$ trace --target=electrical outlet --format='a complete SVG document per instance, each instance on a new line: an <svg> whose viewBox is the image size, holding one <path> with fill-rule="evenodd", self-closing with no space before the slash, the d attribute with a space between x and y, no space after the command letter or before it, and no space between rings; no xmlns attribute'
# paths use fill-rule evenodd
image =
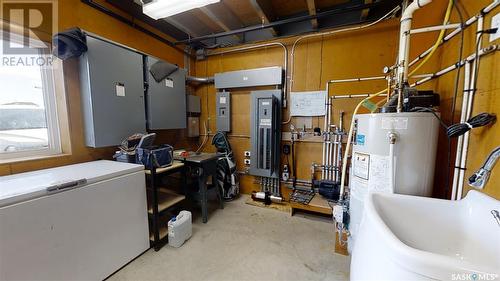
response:
<svg viewBox="0 0 500 281"><path fill-rule="evenodd" d="M494 34L490 34L490 42L494 41L499 38L500 38L500 30L499 31L498 29L500 29L500 17L500 13L499 13L492 17L491 22L491 27L489 28L499 28L497 29L496 33Z"/></svg>
<svg viewBox="0 0 500 281"><path fill-rule="evenodd" d="M245 151L244 154L245 157L250 157L251 156L251 152L249 151Z"/></svg>
<svg viewBox="0 0 500 281"><path fill-rule="evenodd" d="M342 205L335 205L333 209L333 214L334 220L338 223L343 223L343 216L344 212L343 207Z"/></svg>
<svg viewBox="0 0 500 281"><path fill-rule="evenodd" d="M282 180L284 181L288 181L289 177L289 173L287 172L283 172L282 175Z"/></svg>
<svg viewBox="0 0 500 281"><path fill-rule="evenodd" d="M244 164L246 165L250 165L251 163L250 159L244 159Z"/></svg>

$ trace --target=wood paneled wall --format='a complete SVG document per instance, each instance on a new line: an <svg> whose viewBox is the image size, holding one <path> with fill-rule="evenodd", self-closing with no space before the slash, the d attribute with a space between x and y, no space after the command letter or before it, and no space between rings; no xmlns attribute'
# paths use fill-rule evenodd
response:
<svg viewBox="0 0 500 281"><path fill-rule="evenodd" d="M78 0L59 1L58 12L59 30L63 30L77 26L85 30L160 58L184 67L184 57L183 53L91 7ZM69 133L71 141L71 150L63 156L52 157L41 160L23 161L7 164L0 164L0 175L4 175L88 161L99 159L110 159L117 148L92 149L85 146L84 141L80 94L80 87L78 73L78 59L70 59L64 63L64 73L66 93L66 99L68 111ZM159 141L181 145L188 146L184 141L184 130L171 130L159 132ZM100 1L105 5L104 1Z"/></svg>
<svg viewBox="0 0 500 281"><path fill-rule="evenodd" d="M381 75L383 67L394 63L396 59L399 30L399 21L390 20L368 29L305 40L299 46L295 55L293 91L324 90L326 80ZM185 62L182 53L104 14L85 5L78 0L59 1L59 30L76 26L182 66ZM8 174L104 158L109 159L115 149L90 149L85 147L83 137L77 61L72 59L64 64L72 150L70 155L42 160L21 162L0 165L0 175ZM249 52L216 56L195 63L191 74L199 76L210 76L218 72L270 66L283 65L283 54L281 48L267 48ZM232 91L232 130L230 140L235 153L239 170L243 170L243 152L250 149L250 89ZM498 52L481 60L478 88L474 103L474 114L485 111L499 114L500 102L497 98L500 90L498 78ZM467 177L480 166L490 151L500 144L500 126L496 124L488 128L476 129L471 135L467 172ZM321 144L302 142L297 144L298 179L310 179L310 163L321 161ZM445 121L449 123L454 84L454 72L419 87L421 89L433 89L442 95L442 114ZM452 40L441 47L436 54L419 72L423 73L434 72L455 62L458 55L458 35ZM215 88L211 85L199 87L192 91L202 99L201 131L206 121L210 131L215 133ZM418 27L439 24L442 20L447 1L436 1L415 14L413 27ZM435 197L447 197L448 193L444 187L446 172L446 138L441 134L438 152L435 186ZM374 92L384 88L384 82L365 82L337 85L328 94L362 93ZM435 41L437 33L418 34L412 38L411 51L412 58L426 49ZM186 139L183 130L159 132L159 141L172 143L177 147L189 147L193 144ZM359 100L334 101L334 120L336 124L340 110L346 112L346 125L350 121L352 109ZM491 2L487 0L470 1L462 0L460 5L465 9L464 18L469 18ZM484 192L500 199L500 173L497 168L492 174L490 181ZM475 25L465 31L464 57L471 54L474 48ZM248 193L259 188L251 176L243 176L241 182L242 191ZM461 92L459 92L455 120L459 118L460 112ZM323 118L313 118L313 126L322 127ZM290 47L295 38L281 40ZM204 150L213 152L213 147L207 142ZM489 27L491 16L486 16L485 27ZM452 17L454 23L458 19L454 10ZM283 131L289 131L289 125L283 125ZM284 118L288 118L288 111L284 110ZM490 15L499 12L497 7ZM486 35L483 47L489 39ZM461 79L459 89L463 88Z"/></svg>
<svg viewBox="0 0 500 281"><path fill-rule="evenodd" d="M393 19L367 29L330 36L318 37L302 41L296 50L294 68L293 91L325 90L327 80L382 75L383 66L393 65L396 59L399 34L399 21ZM270 47L254 51L214 56L202 61L197 61L195 69L197 76L211 76L219 72L271 66L283 66L283 52L281 48ZM243 152L251 148L251 141L248 137L250 133L250 89L244 90L232 90L232 131L229 138L235 154L239 170L245 170ZM296 145L297 175L299 179L310 180L310 166L312 162L321 163L322 143L300 142ZM210 132L216 132L215 113L215 90L213 85L199 87L195 93L202 98L202 122L207 122ZM365 93L373 93L386 87L386 81L369 82L339 84L330 89L329 95ZM419 11L415 16L415 28L439 23L444 15L444 9L438 4L431 4L429 8L435 12L430 15ZM345 122L349 125L353 110L359 99L334 101L334 123L338 122L339 111L345 111ZM418 36L411 50L412 58L424 51L435 41L437 34L423 34ZM254 177L245 175L241 180L241 190L246 193L259 189ZM435 70L440 60L436 55L422 69L422 74ZM313 117L313 127L323 127L323 118ZM278 41L285 43L290 51L296 37ZM436 82L432 81L421 88L430 89L435 88ZM282 131L290 131L289 126L297 120L293 117L291 123L283 126ZM289 117L287 108L284 112L284 121ZM213 151L213 147L206 145L205 151ZM282 186L285 197L289 191Z"/></svg>

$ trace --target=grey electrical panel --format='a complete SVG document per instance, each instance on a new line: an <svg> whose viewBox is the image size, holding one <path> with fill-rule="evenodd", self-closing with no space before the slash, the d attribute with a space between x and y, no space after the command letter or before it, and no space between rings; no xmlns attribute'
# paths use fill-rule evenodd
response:
<svg viewBox="0 0 500 281"><path fill-rule="evenodd" d="M224 92L216 92L216 119L217 131L230 132L231 130L231 101L230 92L222 91Z"/></svg>
<svg viewBox="0 0 500 281"><path fill-rule="evenodd" d="M214 74L214 82L215 88L220 89L225 89L245 87L270 86L271 85L281 85L283 81L283 69L280 67L268 67L264 68L250 69L244 70L219 73Z"/></svg>
<svg viewBox="0 0 500 281"><path fill-rule="evenodd" d="M135 133L142 133L146 132L143 75L143 59L142 55L133 51L102 40L87 36L87 43L88 51L80 57L80 77L82 108L84 121L85 141L87 146L94 147L105 147L119 145L123 139Z"/></svg>
<svg viewBox="0 0 500 281"><path fill-rule="evenodd" d="M251 111L253 115L251 121L251 136L252 146L251 157L250 174L257 176L278 178L280 166L280 148L281 134L280 130L281 124L281 90L268 90L264 91L252 91L251 96L252 102L251 107Z"/></svg>
<svg viewBox="0 0 500 281"><path fill-rule="evenodd" d="M187 110L189 117L188 115L187 122L188 122L187 127L187 136L190 137L199 137L200 133L199 125L199 121L201 112L201 100L199 96L191 95L187 95Z"/></svg>
<svg viewBox="0 0 500 281"><path fill-rule="evenodd" d="M191 95L187 95L187 112L192 113L201 113L201 100L199 96Z"/></svg>
<svg viewBox="0 0 500 281"><path fill-rule="evenodd" d="M147 120L147 126L149 130L175 129L186 128L186 88L185 84L186 76L186 69L179 69L174 72L163 80L159 82L155 80L149 71L150 67L160 60L149 55L145 59L145 77L147 84L146 104Z"/></svg>
<svg viewBox="0 0 500 281"><path fill-rule="evenodd" d="M198 137L200 136L199 123L199 117L191 116L187 118L188 125L187 130L188 128L187 136L190 137Z"/></svg>

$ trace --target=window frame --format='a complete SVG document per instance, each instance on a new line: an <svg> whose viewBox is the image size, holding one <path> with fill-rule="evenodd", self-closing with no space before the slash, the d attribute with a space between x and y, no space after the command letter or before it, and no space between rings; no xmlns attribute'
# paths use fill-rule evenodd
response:
<svg viewBox="0 0 500 281"><path fill-rule="evenodd" d="M5 163L48 157L59 155L63 154L61 136L61 128L59 120L57 101L58 91L64 91L64 81L62 65L54 56L52 67L46 67L40 66L41 79L42 83L42 89L47 127L48 147L44 148L7 152L0 152L0 163ZM24 36L14 33L10 33L10 40L22 44ZM37 44L46 44L42 41L37 39L30 38L30 42ZM50 55L50 52L40 49L39 55Z"/></svg>

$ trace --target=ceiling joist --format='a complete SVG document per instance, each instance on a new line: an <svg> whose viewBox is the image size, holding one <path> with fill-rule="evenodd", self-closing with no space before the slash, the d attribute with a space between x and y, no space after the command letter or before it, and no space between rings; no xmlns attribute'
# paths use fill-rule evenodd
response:
<svg viewBox="0 0 500 281"><path fill-rule="evenodd" d="M262 21L262 24L268 24L270 23L276 18L273 11L269 1L261 0L250 0L250 2L255 11ZM274 27L270 28L270 29L273 36L277 36L278 32L277 31Z"/></svg>
<svg viewBox="0 0 500 281"><path fill-rule="evenodd" d="M218 26L227 32L233 30L234 28L238 28L242 26L241 22L238 19L229 9L225 9L224 14L224 19L219 11L218 11L209 6L201 7L200 10ZM241 34L232 35L237 41L242 42L243 38Z"/></svg>
<svg viewBox="0 0 500 281"><path fill-rule="evenodd" d="M311 16L316 16L316 9L315 0L306 0L309 14ZM318 20L315 18L311 20L311 24L313 29L314 30L318 29Z"/></svg>
<svg viewBox="0 0 500 281"><path fill-rule="evenodd" d="M196 37L200 36L199 34L190 28L176 20L172 17L168 17L163 19L161 20L163 20L180 30L181 30L187 34L191 37Z"/></svg>

